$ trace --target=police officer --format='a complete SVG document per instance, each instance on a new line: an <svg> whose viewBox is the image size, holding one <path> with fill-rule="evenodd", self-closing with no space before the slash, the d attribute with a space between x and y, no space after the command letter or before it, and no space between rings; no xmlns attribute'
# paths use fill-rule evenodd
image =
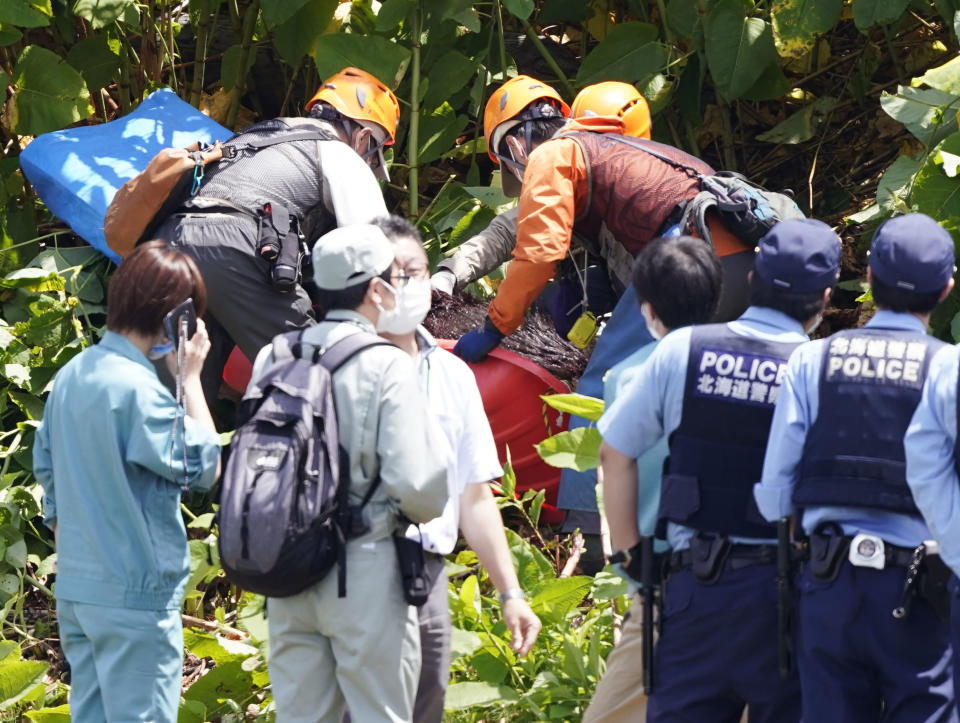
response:
<svg viewBox="0 0 960 723"><path fill-rule="evenodd" d="M838 237L822 222L804 219L780 222L760 241L750 282L751 306L734 322L681 329L668 334L598 424L604 439L600 454L605 483L623 484L636 478L636 458L664 437L669 438L669 457L664 467L657 532L673 549L661 616L662 632L654 655L653 688L648 707L648 721L737 721L748 704L752 721L799 721L800 693L796 675L780 678L778 667L774 529L761 518L752 503L752 485L759 479L771 416L788 356L816 324L839 272L841 249Z"/></svg>
<svg viewBox="0 0 960 723"><path fill-rule="evenodd" d="M813 720L956 721L953 701L948 626L939 620L930 599L916 595L916 584L935 575L934 555L923 559L930 533L916 507L907 483L903 438L918 403L931 358L944 345L925 333L930 314L953 288L954 248L951 236L927 215L910 214L885 221L873 235L867 276L878 311L863 329L845 330L802 347L789 359L772 425L762 479L754 491L761 514L770 522L796 511L809 540L810 559L800 572L797 645L804 717Z"/></svg>

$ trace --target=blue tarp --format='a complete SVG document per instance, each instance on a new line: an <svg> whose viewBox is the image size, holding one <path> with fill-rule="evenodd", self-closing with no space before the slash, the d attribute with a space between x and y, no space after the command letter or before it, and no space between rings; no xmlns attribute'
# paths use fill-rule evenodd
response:
<svg viewBox="0 0 960 723"><path fill-rule="evenodd" d="M107 123L46 133L34 139L19 156L22 170L40 198L52 212L71 227L74 232L115 262L120 258L107 246L103 230L106 211L117 190L128 180L143 170L159 151L168 147L185 147L196 141L212 142L229 138L232 133L179 98L169 89L161 89L148 96L137 109L123 117Z"/></svg>

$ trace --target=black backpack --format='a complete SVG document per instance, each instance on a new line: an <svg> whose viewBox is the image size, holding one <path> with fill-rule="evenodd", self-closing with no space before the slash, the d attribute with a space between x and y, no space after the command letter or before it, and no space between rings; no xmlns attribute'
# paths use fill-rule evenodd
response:
<svg viewBox="0 0 960 723"><path fill-rule="evenodd" d="M713 175L705 175L698 170L668 157L635 139L613 134L607 134L613 138L645 152L676 168L685 172L700 182L701 190L694 198L686 202L679 225L681 233L693 233L712 244L713 240L706 219L706 214L711 208L715 208L730 231L746 244L755 244L780 221L795 218L806 218L788 191L784 193L768 191L740 174L732 171L720 171Z"/></svg>
<svg viewBox="0 0 960 723"><path fill-rule="evenodd" d="M273 340L273 363L245 395L238 410L238 422L221 483L219 514L219 548L221 563L229 579L243 589L272 597L289 597L323 579L335 564L339 565L338 591L341 598L346 594L345 542L361 522L360 513L379 485L379 477L372 482L359 507L348 504L350 476L348 456L339 443L332 376L340 366L362 350L390 343L368 332L353 333L326 349L317 346L304 358L303 331L280 335Z"/></svg>

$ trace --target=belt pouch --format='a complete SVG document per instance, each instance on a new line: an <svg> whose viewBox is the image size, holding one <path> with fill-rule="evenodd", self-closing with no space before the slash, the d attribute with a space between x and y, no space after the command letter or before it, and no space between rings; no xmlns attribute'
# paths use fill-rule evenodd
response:
<svg viewBox="0 0 960 723"><path fill-rule="evenodd" d="M400 571L404 598L408 604L420 607L427 601L430 589L429 581L425 573L425 559L422 544L418 541L399 535L394 535L393 539L397 555L398 566Z"/></svg>
<svg viewBox="0 0 960 723"><path fill-rule="evenodd" d="M849 541L840 535L824 535L815 533L809 538L810 554L810 567L813 577L819 581L830 582L837 578L841 566L848 555Z"/></svg>
<svg viewBox="0 0 960 723"><path fill-rule="evenodd" d="M919 595L931 605L940 621L946 625L950 620L950 593L948 589L948 584L952 573L939 555L928 555L923 559L918 586Z"/></svg>
<svg viewBox="0 0 960 723"><path fill-rule="evenodd" d="M690 546L692 572L697 582L706 585L711 585L717 582L722 572L723 567L730 550L730 544L726 537L718 535L706 535L698 533L691 539Z"/></svg>

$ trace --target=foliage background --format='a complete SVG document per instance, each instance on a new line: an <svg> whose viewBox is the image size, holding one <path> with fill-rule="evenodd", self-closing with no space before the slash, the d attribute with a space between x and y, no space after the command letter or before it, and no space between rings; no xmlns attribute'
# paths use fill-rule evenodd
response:
<svg viewBox="0 0 960 723"><path fill-rule="evenodd" d="M654 136L776 189L793 188L803 209L841 229L846 245L841 288L824 330L857 324L869 306L862 303L864 255L869 235L882 218L914 209L930 213L960 240L960 132L960 69L956 60L960 0L392 0L3 0L0 4L0 145L0 619L0 718L65 721L65 671L51 608L52 543L38 521L40 493L30 473L30 442L51 377L71 356L100 337L109 265L47 212L19 171L18 153L37 134L76 124L105 122L127 111L156 87L167 86L229 127L238 128L259 118L299 113L321 78L349 64L367 69L395 88L402 104L402 118L386 193L389 208L418 221L434 261L488 222L506 204L485 151L479 114L492 87L520 71L551 81L568 101L584 85L609 78L635 83L654 111ZM504 503L521 535L510 536L515 558L547 626L531 657L517 662L507 650L486 575L467 552L452 560L451 604L456 626L451 719L578 720L602 669L625 598L613 578L558 577L572 544L537 531L538 500ZM187 499L194 573L185 607L188 625L183 721L272 717L264 663L266 648L261 601L229 587L218 568L210 500ZM960 339L960 298L955 293L933 319L935 333Z"/></svg>

